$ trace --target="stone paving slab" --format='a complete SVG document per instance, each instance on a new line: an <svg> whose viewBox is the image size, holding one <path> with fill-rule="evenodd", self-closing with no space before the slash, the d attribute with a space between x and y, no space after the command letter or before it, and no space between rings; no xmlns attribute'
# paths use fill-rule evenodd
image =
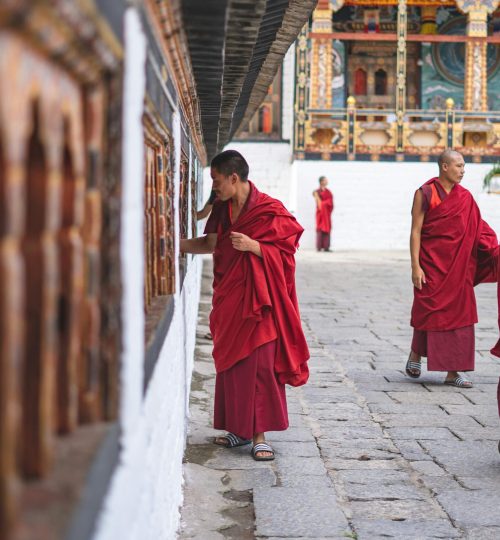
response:
<svg viewBox="0 0 500 540"><path fill-rule="evenodd" d="M340 536L350 532L349 524L338 504L334 488L314 487L306 487L302 488L258 488L254 490L254 502L256 517L256 536L269 536L290 537L296 536L306 538Z"/></svg>
<svg viewBox="0 0 500 540"><path fill-rule="evenodd" d="M452 519L460 526L465 527L483 527L491 526L500 527L500 493L485 490L471 492L463 489L443 492L437 498L439 502Z"/></svg>
<svg viewBox="0 0 500 540"><path fill-rule="evenodd" d="M298 254L297 283L301 313L311 353L309 383L304 387L287 389L291 429L266 435L276 450L276 461L258 464L251 459L248 447L228 451L210 444L215 431L210 428L215 371L210 357L212 344L204 340L210 304L208 271L205 276L191 403L191 417L185 466L186 486L180 538L291 539L307 538L321 540L336 538L422 540L428 538L500 539L500 456L497 449L500 430L496 406L496 386L500 372L500 363L486 352L496 339L496 313L494 284L476 288L481 322L476 326L476 372L470 375L476 387L467 391L442 385L444 374L424 371L419 381L407 378L403 372L412 332L408 324L412 292L407 254L345 253L318 254L304 251Z"/></svg>
<svg viewBox="0 0 500 540"><path fill-rule="evenodd" d="M423 521L415 520L396 521L388 520L374 520L366 521L356 520L355 524L358 540L368 540L386 538L395 538L407 540L418 540L436 538L446 539L462 537L460 533L450 525L449 521L444 518L439 520L427 520Z"/></svg>

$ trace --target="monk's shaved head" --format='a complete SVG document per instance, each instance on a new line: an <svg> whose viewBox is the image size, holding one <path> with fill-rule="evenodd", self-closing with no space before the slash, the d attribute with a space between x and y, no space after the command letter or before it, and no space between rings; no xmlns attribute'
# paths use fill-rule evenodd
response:
<svg viewBox="0 0 500 540"><path fill-rule="evenodd" d="M452 161L458 157L463 157L459 152L451 149L446 149L438 158L438 164L440 171L445 163L449 164Z"/></svg>

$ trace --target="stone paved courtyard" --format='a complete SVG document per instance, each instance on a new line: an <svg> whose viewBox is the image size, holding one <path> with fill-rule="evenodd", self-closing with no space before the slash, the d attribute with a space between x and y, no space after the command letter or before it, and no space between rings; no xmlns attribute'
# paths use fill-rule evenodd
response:
<svg viewBox="0 0 500 540"><path fill-rule="evenodd" d="M500 430L496 401L496 386L500 372L500 361L487 353L497 338L494 284L477 287L480 322L476 329L476 370L472 377L475 387L467 391L441 385L443 374L425 372L417 382L403 375L411 334L408 323L412 292L407 254L398 252L322 253L299 252L297 275L301 312L311 352L311 379L306 386L288 391L291 428L285 432L267 434L278 455L273 463L254 463L247 447L231 450L218 448L210 442L216 433L211 427L214 373L210 342L204 339L210 305L211 268L206 263L198 332L197 356L190 398L191 418L185 460L185 500L180 537L201 539L302 538L414 539L439 538L500 539L500 455L497 448Z"/></svg>

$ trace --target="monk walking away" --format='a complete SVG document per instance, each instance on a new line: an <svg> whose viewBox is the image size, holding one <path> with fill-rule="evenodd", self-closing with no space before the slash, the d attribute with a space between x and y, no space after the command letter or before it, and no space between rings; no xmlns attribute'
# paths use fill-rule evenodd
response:
<svg viewBox="0 0 500 540"><path fill-rule="evenodd" d="M481 217L479 209L470 192L459 184L464 176L465 164L462 155L454 150L446 150L438 159L439 177L431 179L416 191L413 202L410 244L414 298L411 316L411 324L414 329L411 351L406 366L406 372L410 377L417 378L421 375L421 357L427 357L427 370L447 372L443 383L463 388L472 388L472 382L458 372L474 371L475 361L475 347L474 324L478 321L474 288L477 283L498 281L499 248L496 234Z"/></svg>
<svg viewBox="0 0 500 540"><path fill-rule="evenodd" d="M216 156L211 163L211 175L216 198L203 237L181 241L181 251L192 253L213 253L214 268L213 301L210 323L214 346L213 353L217 375L215 392L214 427L228 431L215 439L215 443L230 448L252 443L251 455L258 461L274 459L274 451L265 438L265 432L288 429L288 418L285 385L299 386L306 383L309 375L307 363L309 352L301 326L295 286L295 264L294 257L303 229L279 201L259 191L248 178L249 171L248 164L240 153L229 149Z"/></svg>
<svg viewBox="0 0 500 540"><path fill-rule="evenodd" d="M332 225L331 220L331 216L334 209L334 200L333 193L327 188L328 182L327 178L324 176L319 177L319 188L313 192L316 203L316 232L317 236L316 241L317 252L323 250L329 252L330 250L331 234Z"/></svg>

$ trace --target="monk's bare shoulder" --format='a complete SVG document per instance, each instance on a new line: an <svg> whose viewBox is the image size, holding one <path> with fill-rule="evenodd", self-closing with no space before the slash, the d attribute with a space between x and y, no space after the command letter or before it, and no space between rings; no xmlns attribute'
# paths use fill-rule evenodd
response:
<svg viewBox="0 0 500 540"><path fill-rule="evenodd" d="M417 209L418 209L422 208L424 197L423 193L422 188L418 188L415 192L413 199L412 208L412 213Z"/></svg>

